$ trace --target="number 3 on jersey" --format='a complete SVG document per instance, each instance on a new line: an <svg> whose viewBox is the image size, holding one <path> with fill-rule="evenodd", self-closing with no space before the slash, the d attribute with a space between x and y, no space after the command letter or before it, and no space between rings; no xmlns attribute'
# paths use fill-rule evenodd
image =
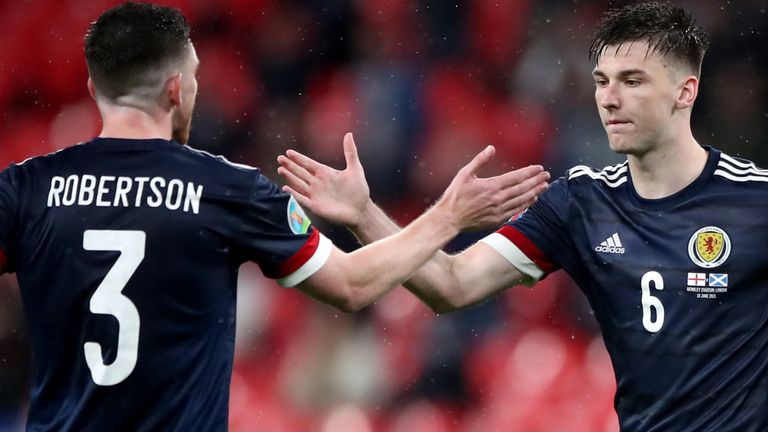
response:
<svg viewBox="0 0 768 432"><path fill-rule="evenodd" d="M146 235L144 231L88 230L84 232L83 243L84 249L90 251L120 251L119 257L95 291L90 300L90 311L95 314L113 315L117 320L119 327L116 358L110 365L105 364L101 345L96 342L85 342L84 347L85 358L93 380L97 385L106 386L116 385L126 379L134 369L137 361L140 321L139 314L135 304L121 292L144 258L145 254Z"/></svg>
<svg viewBox="0 0 768 432"><path fill-rule="evenodd" d="M641 283L641 300L643 311L642 321L644 328L650 332L655 333L659 331L663 325L665 316L663 304L660 299L651 295L651 285L657 290L664 290L664 282L662 276L657 271L651 271L646 273L642 276ZM652 310L655 311L655 320L652 316Z"/></svg>

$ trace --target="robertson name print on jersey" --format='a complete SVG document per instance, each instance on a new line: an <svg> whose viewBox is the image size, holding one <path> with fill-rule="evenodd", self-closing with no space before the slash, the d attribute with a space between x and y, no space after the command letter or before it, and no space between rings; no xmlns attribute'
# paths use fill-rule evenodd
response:
<svg viewBox="0 0 768 432"><path fill-rule="evenodd" d="M70 206L87 206L94 205L98 207L140 207L145 206L157 208L163 206L170 210L181 210L187 212L199 213L203 187L192 182L184 182L178 179L172 179L168 180L162 177L97 176L85 174L84 175L54 176L51 180L47 201L47 207Z"/></svg>

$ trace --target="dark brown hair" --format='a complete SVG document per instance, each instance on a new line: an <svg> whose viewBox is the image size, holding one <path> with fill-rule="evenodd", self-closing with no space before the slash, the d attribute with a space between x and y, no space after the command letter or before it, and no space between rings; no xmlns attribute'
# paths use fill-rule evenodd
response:
<svg viewBox="0 0 768 432"><path fill-rule="evenodd" d="M694 22L691 15L684 10L669 3L650 2L630 5L608 11L598 23L589 48L589 57L596 60L609 46L619 46L625 43L637 41L648 41L650 52L671 57L691 67L696 75L700 73L704 55L709 45L709 40L705 31Z"/></svg>
<svg viewBox="0 0 768 432"><path fill-rule="evenodd" d="M129 93L138 84L142 83L149 72L157 68L165 66L168 62L183 58L187 51L190 35L190 28L185 18L178 9L143 3L126 2L103 13L90 27L85 37L85 56L91 78L98 92L104 96L113 99Z"/></svg>

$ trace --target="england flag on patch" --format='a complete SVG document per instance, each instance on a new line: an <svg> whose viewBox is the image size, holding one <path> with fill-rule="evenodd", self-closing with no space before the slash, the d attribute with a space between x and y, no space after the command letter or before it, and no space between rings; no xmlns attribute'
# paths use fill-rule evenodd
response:
<svg viewBox="0 0 768 432"><path fill-rule="evenodd" d="M688 273L687 283L689 285L687 286L702 287L706 286L707 279L705 273Z"/></svg>
<svg viewBox="0 0 768 432"><path fill-rule="evenodd" d="M711 273L709 276L709 287L728 287L728 274L722 274Z"/></svg>

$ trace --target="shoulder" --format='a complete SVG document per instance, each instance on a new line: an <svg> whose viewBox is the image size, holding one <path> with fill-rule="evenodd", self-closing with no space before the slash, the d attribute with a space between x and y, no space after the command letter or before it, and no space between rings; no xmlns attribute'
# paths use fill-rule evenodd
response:
<svg viewBox="0 0 768 432"><path fill-rule="evenodd" d="M725 153L720 153L720 157L714 172L715 177L729 182L738 183L744 183L754 185L763 185L768 188L768 170L757 167L753 162L748 160L731 156Z"/></svg>
<svg viewBox="0 0 768 432"><path fill-rule="evenodd" d="M569 185L593 185L606 186L612 188L618 187L627 182L628 178L628 161L623 162L615 165L608 166L598 169L582 165L575 166L567 172L566 178Z"/></svg>
<svg viewBox="0 0 768 432"><path fill-rule="evenodd" d="M552 206L568 206L572 199L580 201L584 199L590 200L597 196L605 197L628 181L628 172L627 161L622 163L598 169L582 165L575 166L567 171L565 175L552 182L547 190L541 195L540 200Z"/></svg>
<svg viewBox="0 0 768 432"><path fill-rule="evenodd" d="M34 156L17 163L12 164L10 168L28 169L28 168L46 164L61 159L74 156L79 155L86 146L85 145L89 142L85 141L42 155Z"/></svg>
<svg viewBox="0 0 768 432"><path fill-rule="evenodd" d="M268 184L272 187L272 182L263 174L260 168L246 164L234 162L221 155L214 154L209 152L191 147L188 145L182 145L179 151L185 154L199 170L199 175L214 181L230 188L234 185L247 186L250 191L261 187L260 185Z"/></svg>
<svg viewBox="0 0 768 432"><path fill-rule="evenodd" d="M17 182L24 178L34 179L38 177L40 173L45 171L49 167L54 166L60 161L71 157L80 154L86 142L79 143L47 154L30 157L20 162L11 164L3 169L0 176L4 181Z"/></svg>
<svg viewBox="0 0 768 432"><path fill-rule="evenodd" d="M244 199L250 201L278 195L282 193L279 186L262 172L260 168L245 164L233 162L222 156L184 145L181 151L197 161L196 165L200 167L200 175L206 177L213 183L219 185L219 190L226 195L233 199Z"/></svg>
<svg viewBox="0 0 768 432"><path fill-rule="evenodd" d="M260 173L260 169L256 167L241 163L232 162L223 156L214 154L203 150L197 149L188 145L179 145L179 151L198 161L211 167L235 173L240 173L252 175Z"/></svg>

